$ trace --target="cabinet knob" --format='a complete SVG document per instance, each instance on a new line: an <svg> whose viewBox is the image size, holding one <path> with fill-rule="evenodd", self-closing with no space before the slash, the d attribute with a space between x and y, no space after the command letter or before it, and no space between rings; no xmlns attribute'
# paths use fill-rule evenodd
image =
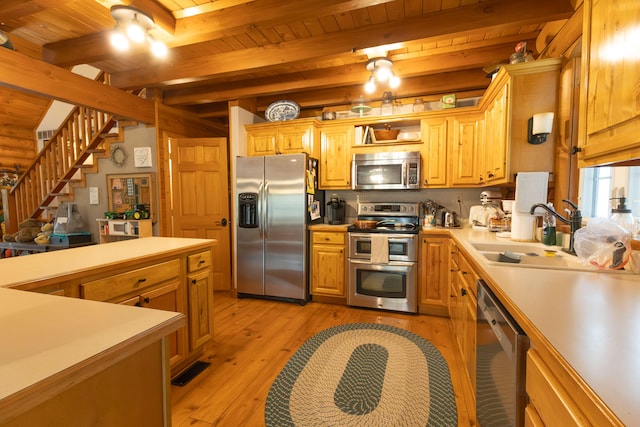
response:
<svg viewBox="0 0 640 427"><path fill-rule="evenodd" d="M461 290L461 294L462 296L466 296L467 294L467 292L465 288L462 288Z"/></svg>
<svg viewBox="0 0 640 427"><path fill-rule="evenodd" d="M201 260L197 263L200 265L204 264L205 262L205 260Z"/></svg>
<svg viewBox="0 0 640 427"><path fill-rule="evenodd" d="M146 297L143 299L144 303L148 304L150 302L150 298L148 297Z"/></svg>
<svg viewBox="0 0 640 427"><path fill-rule="evenodd" d="M139 280L138 278L138 283L142 283L146 281L146 278L140 278Z"/></svg>
<svg viewBox="0 0 640 427"><path fill-rule="evenodd" d="M191 282L193 285L197 284L197 280L196 279L192 279Z"/></svg>

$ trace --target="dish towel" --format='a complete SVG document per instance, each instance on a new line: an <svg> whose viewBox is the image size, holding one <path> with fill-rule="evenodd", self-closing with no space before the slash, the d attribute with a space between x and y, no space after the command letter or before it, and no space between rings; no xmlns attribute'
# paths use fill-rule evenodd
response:
<svg viewBox="0 0 640 427"><path fill-rule="evenodd" d="M372 233L371 236L371 263L376 264L385 264L389 262L389 252L388 237L383 235Z"/></svg>

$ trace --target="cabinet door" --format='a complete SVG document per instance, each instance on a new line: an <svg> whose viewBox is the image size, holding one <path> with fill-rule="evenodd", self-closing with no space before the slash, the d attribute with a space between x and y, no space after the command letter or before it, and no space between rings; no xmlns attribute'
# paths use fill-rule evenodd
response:
<svg viewBox="0 0 640 427"><path fill-rule="evenodd" d="M213 276L211 270L204 270L200 272L187 275L188 281L189 315L189 329L190 335L189 339L190 349L192 351L208 342L213 336L213 315L211 311L213 307Z"/></svg>
<svg viewBox="0 0 640 427"><path fill-rule="evenodd" d="M582 143L582 151L579 156L579 166L586 166L636 158L640 158L640 105L638 92L640 87L640 60L637 53L638 22L640 22L640 1L626 1L622 5L612 1L590 1L584 3L583 60L583 77L582 86L587 91L582 91L581 108L581 130L579 139Z"/></svg>
<svg viewBox="0 0 640 427"><path fill-rule="evenodd" d="M179 280L166 285L141 294L138 299L138 303L133 304L143 307L176 312L185 313L184 294L184 290L181 288ZM183 360L187 354L185 335L185 329L182 328L167 336L170 361L172 367ZM136 299L134 298L121 302L126 304L132 302Z"/></svg>
<svg viewBox="0 0 640 427"><path fill-rule="evenodd" d="M324 128L321 133L321 166L319 171L320 177L320 189L347 189L351 188L351 170L350 147L354 140L354 130L353 126L338 126Z"/></svg>
<svg viewBox="0 0 640 427"><path fill-rule="evenodd" d="M464 303L466 312L464 318L464 361L466 366L469 379L473 391L472 395L475 396L476 386L476 334L477 312L477 302L474 296L471 292L467 292Z"/></svg>
<svg viewBox="0 0 640 427"><path fill-rule="evenodd" d="M421 120L421 137L423 142L422 151L422 187L438 187L447 185L447 139L448 121L444 118L438 118L434 119L425 119Z"/></svg>
<svg viewBox="0 0 640 427"><path fill-rule="evenodd" d="M480 157L480 144L483 124L479 114L461 116L453 118L452 163L452 185L476 185L481 182L478 167L478 161Z"/></svg>
<svg viewBox="0 0 640 427"><path fill-rule="evenodd" d="M445 237L424 237L421 242L419 267L420 271L419 292L419 301L418 303L421 313L441 315L446 315L447 307L449 299L448 289L449 279L449 239Z"/></svg>
<svg viewBox="0 0 640 427"><path fill-rule="evenodd" d="M278 141L276 150L278 154L289 154L306 153L310 155L314 155L312 150L313 138L313 127L306 124L302 125L291 125L281 126L279 130Z"/></svg>
<svg viewBox="0 0 640 427"><path fill-rule="evenodd" d="M247 132L247 156L253 156L272 155L276 154L276 142L278 138L278 131L276 127L267 129L253 130Z"/></svg>
<svg viewBox="0 0 640 427"><path fill-rule="evenodd" d="M507 150L507 104L508 84L506 84L485 112L484 131L483 160L481 169L480 170L484 183L500 182L504 181L506 172Z"/></svg>
<svg viewBox="0 0 640 427"><path fill-rule="evenodd" d="M345 288L345 249L344 245L333 245L313 244L311 258L312 265L311 288L312 295L322 295L338 297L346 297Z"/></svg>

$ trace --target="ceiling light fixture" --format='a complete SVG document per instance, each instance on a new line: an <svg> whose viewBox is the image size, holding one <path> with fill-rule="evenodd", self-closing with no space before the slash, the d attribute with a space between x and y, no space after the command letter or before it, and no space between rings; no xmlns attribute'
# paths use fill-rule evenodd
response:
<svg viewBox="0 0 640 427"><path fill-rule="evenodd" d="M111 7L110 12L112 16L116 21L116 25L111 35L110 40L113 47L120 51L127 51L132 44L140 45L139 44L147 43L153 55L159 58L163 58L167 56L168 50L165 44L160 41L156 40L149 34L149 30L153 29L155 25L154 19L142 11L134 7L122 5L116 5Z"/></svg>
<svg viewBox="0 0 640 427"><path fill-rule="evenodd" d="M384 83L384 82L388 82L389 87L392 89L396 89L400 84L400 78L395 75L392 70L393 62L389 59L385 57L377 57L369 60L366 64L366 69L371 72L371 74L365 86L365 91L368 93L373 93L376 89L376 81Z"/></svg>

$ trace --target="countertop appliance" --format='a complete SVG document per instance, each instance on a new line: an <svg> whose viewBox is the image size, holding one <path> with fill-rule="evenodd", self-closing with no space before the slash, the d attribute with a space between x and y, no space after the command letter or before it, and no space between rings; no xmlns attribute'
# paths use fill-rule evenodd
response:
<svg viewBox="0 0 640 427"><path fill-rule="evenodd" d="M304 304L308 299L308 224L322 222L324 213L324 192L318 190L318 161L303 154L268 156L238 157L236 165L236 185L238 209L238 217L236 223L237 249L237 291L239 297L253 296L285 299Z"/></svg>
<svg viewBox="0 0 640 427"><path fill-rule="evenodd" d="M524 425L524 411L526 403L525 378L525 358L529 343L529 339L489 289L483 280L478 280L478 284L476 370L476 408L478 424L484 427L520 427Z"/></svg>
<svg viewBox="0 0 640 427"><path fill-rule="evenodd" d="M419 203L358 203L358 221L376 221L375 228L357 228L353 225L348 228L349 241L348 294L347 303L351 306L417 313L417 271L419 208Z"/></svg>
<svg viewBox="0 0 640 427"><path fill-rule="evenodd" d="M352 166L352 190L415 190L419 189L420 169L420 152L383 152L379 153L357 153L353 155Z"/></svg>

